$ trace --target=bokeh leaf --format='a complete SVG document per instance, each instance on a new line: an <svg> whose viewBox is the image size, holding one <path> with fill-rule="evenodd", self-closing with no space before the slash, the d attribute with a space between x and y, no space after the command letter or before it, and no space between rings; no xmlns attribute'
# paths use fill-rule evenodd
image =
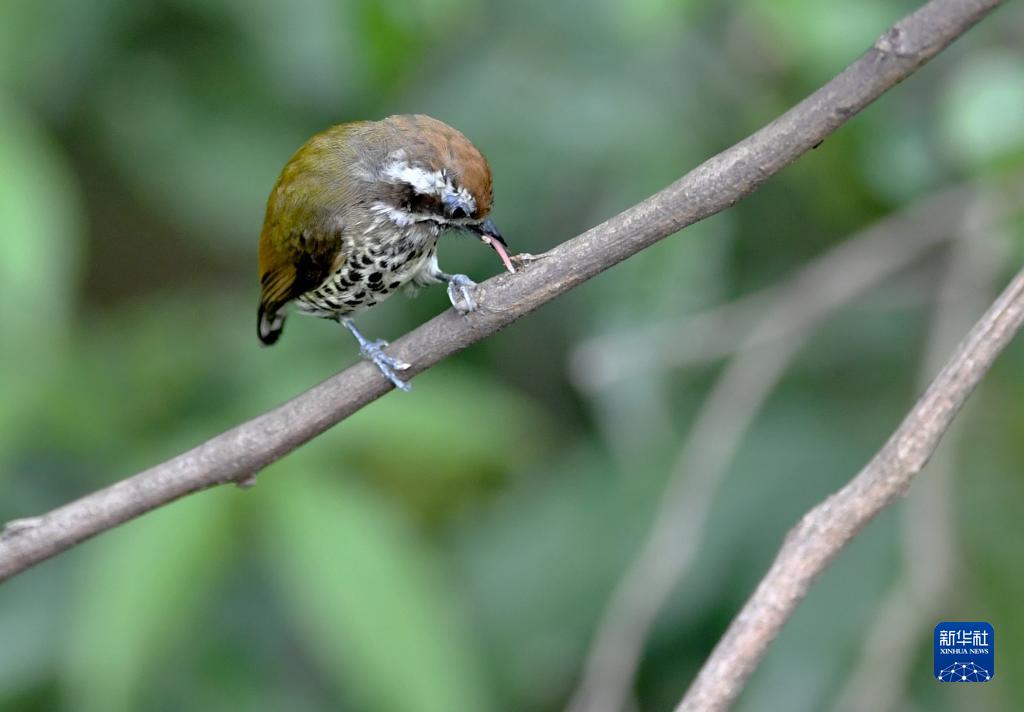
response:
<svg viewBox="0 0 1024 712"><path fill-rule="evenodd" d="M263 500L271 515L266 527L267 563L284 599L323 675L332 682L343 699L352 701L357 709L403 712L449 712L453 710L486 710L492 707L478 661L479 656L460 616L458 597L445 580L439 560L396 513L369 492L344 481L322 482L300 469L284 482L261 485Z"/></svg>
<svg viewBox="0 0 1024 712"><path fill-rule="evenodd" d="M968 59L955 73L944 100L942 128L943 144L955 159L969 167L978 168L993 164L1019 163L1024 154L1024 58L1018 53L1003 52L989 54Z"/></svg>
<svg viewBox="0 0 1024 712"><path fill-rule="evenodd" d="M109 712L140 709L152 676L157 675L164 655L185 635L198 635L192 628L220 577L232 540L227 527L231 492L217 490L187 499L151 513L107 535L93 544L92 556L84 565L70 606L68 638L62 674L68 709Z"/></svg>
<svg viewBox="0 0 1024 712"><path fill-rule="evenodd" d="M34 576L13 580L0 587L0 700L14 699L49 680L52 674L53 661L59 653L63 641L62 618L53 614L63 606L66 576L54 566L34 571ZM8 709L5 704L0 703L0 709Z"/></svg>
<svg viewBox="0 0 1024 712"><path fill-rule="evenodd" d="M405 474L404 479L432 480L473 478L483 471L505 470L531 458L551 443L555 426L539 408L520 393L481 373L475 373L465 365L452 363L433 369L415 382L415 396L407 398L384 398L373 407L362 410L346 421L331 439L351 457L374 464L376 468Z"/></svg>
<svg viewBox="0 0 1024 712"><path fill-rule="evenodd" d="M635 464L628 479L615 477L607 460L582 448L536 472L538 481L520 483L495 506L465 520L456 533L454 545L480 615L482 632L487 636L487 652L505 687L514 693L512 709L557 709L575 675L595 623L615 582L638 545L665 470L649 461Z"/></svg>
<svg viewBox="0 0 1024 712"><path fill-rule="evenodd" d="M836 69L852 62L875 40L882 30L900 16L900 10L893 7L893 3L880 0L841 0L830 3L809 3L802 0L748 0L748 4L757 10L768 22L771 31L777 34L772 46L789 55L794 67L812 81L816 82L834 73Z"/></svg>
<svg viewBox="0 0 1024 712"><path fill-rule="evenodd" d="M0 452L5 438L16 437L24 410L40 395L39 383L46 383L63 360L76 287L81 234L81 218L74 182L60 154L30 117L19 115L0 100L0 223L3 233L0 243L0 323L3 333L0 343L0 363L12 366L0 372Z"/></svg>

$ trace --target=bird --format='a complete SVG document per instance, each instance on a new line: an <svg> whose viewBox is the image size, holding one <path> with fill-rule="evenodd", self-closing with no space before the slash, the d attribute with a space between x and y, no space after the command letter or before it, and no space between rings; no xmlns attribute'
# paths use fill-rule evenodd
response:
<svg viewBox="0 0 1024 712"><path fill-rule="evenodd" d="M448 274L439 267L436 252L439 235L448 230L469 231L497 251L508 271L515 271L504 248L508 244L489 216L493 201L492 176L487 160L465 135L438 119L419 114L391 116L378 121L357 121L333 126L311 137L287 162L269 195L258 247L259 282L258 339L266 346L278 341L289 309L340 323L356 337L362 357L372 362L397 389L411 390L397 374L410 365L384 351L387 341L367 339L356 327L351 317L376 305L403 287L411 291L431 283L446 283L451 304L462 314L475 310L474 281L464 274Z"/></svg>

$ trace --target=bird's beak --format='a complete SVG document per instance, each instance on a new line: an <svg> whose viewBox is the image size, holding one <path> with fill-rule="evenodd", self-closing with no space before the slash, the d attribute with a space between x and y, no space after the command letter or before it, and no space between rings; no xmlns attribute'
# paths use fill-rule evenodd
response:
<svg viewBox="0 0 1024 712"><path fill-rule="evenodd" d="M488 218L472 228L481 236L481 239L490 238L497 241L503 246L508 246L500 231L491 219ZM489 240L483 240L486 242Z"/></svg>
<svg viewBox="0 0 1024 712"><path fill-rule="evenodd" d="M486 244L490 245L499 255L508 272L514 273L515 270L505 249L507 243L498 229L490 218L470 228L479 235L481 240Z"/></svg>

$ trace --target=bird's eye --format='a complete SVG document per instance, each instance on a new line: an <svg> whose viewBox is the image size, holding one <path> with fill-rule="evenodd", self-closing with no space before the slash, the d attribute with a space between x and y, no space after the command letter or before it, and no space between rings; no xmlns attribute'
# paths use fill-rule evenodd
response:
<svg viewBox="0 0 1024 712"><path fill-rule="evenodd" d="M448 219L457 220L469 217L473 211L473 206L464 198L462 194L452 192L446 194L443 200L445 213Z"/></svg>
<svg viewBox="0 0 1024 712"><path fill-rule="evenodd" d="M440 212L441 208L441 202L435 195L417 193L413 186L409 185L405 185L397 193L395 203L404 210L412 213L423 214L435 214Z"/></svg>

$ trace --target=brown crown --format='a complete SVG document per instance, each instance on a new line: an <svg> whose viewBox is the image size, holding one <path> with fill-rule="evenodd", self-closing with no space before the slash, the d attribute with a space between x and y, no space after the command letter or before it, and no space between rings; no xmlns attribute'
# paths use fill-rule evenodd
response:
<svg viewBox="0 0 1024 712"><path fill-rule="evenodd" d="M446 170L456 178L456 183L468 190L476 202L477 213L474 217L483 218L489 213L492 203L492 178L486 159L464 134L437 119L424 115L399 115L386 118L380 122L384 128L395 134L392 146L404 148L410 163L421 165L435 171Z"/></svg>

